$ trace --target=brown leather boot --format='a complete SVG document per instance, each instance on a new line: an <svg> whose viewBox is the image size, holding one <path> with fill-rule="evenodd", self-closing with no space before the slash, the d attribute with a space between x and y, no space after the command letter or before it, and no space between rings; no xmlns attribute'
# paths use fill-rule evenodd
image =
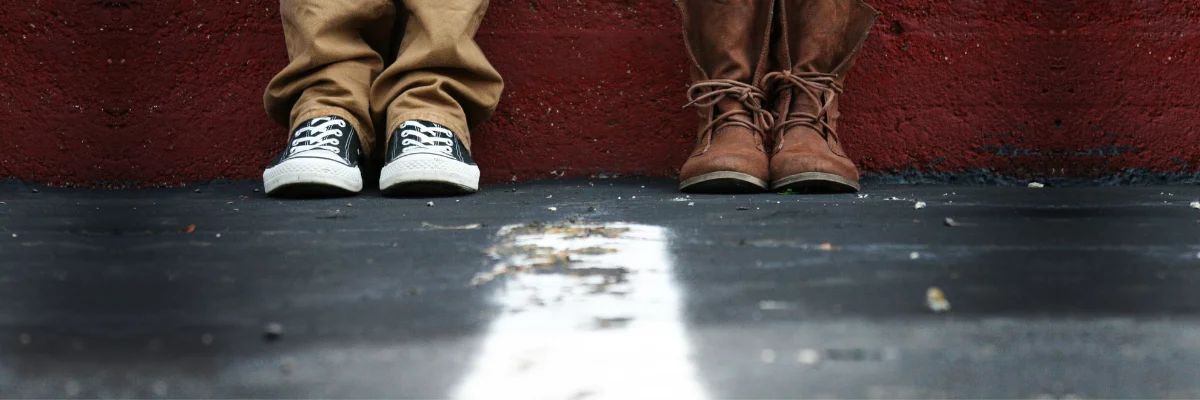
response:
<svg viewBox="0 0 1200 400"><path fill-rule="evenodd" d="M838 111L838 97L842 91L846 73L852 66L879 12L860 0L778 0L776 34L771 41L778 68L764 78L764 85L776 98L776 116L772 135L775 141L770 162L771 189L777 191L791 191L803 193L842 193L859 191L859 173L853 162L845 153L837 133Z"/></svg>
<svg viewBox="0 0 1200 400"><path fill-rule="evenodd" d="M680 170L681 191L704 193L737 193L766 191L769 177L767 147L763 144L766 133L772 124L770 111L764 108L765 95L759 86L769 67L769 42L773 9L773 0L676 0L682 12L685 45L692 63L691 74L694 83L689 89L690 106L699 107L701 120L694 152Z"/></svg>

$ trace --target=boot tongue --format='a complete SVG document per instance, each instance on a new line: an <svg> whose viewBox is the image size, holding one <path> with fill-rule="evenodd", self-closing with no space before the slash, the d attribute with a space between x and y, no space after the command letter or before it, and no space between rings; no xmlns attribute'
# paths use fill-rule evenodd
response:
<svg viewBox="0 0 1200 400"><path fill-rule="evenodd" d="M794 93L790 106L790 110L794 112L797 111L816 115L824 104L816 102L808 96L798 93ZM826 121L834 128L836 128L836 108L828 111L825 115L821 115L821 120ZM789 129L788 131L799 128L810 132L821 133L821 129L816 129L806 125L797 125Z"/></svg>
<svg viewBox="0 0 1200 400"><path fill-rule="evenodd" d="M743 111L747 109L741 102L736 99L726 97L716 104L714 111L714 117L733 111ZM749 122L747 119L739 115L731 118L734 119Z"/></svg>
<svg viewBox="0 0 1200 400"><path fill-rule="evenodd" d="M797 73L814 72L840 75L851 67L862 44L865 40L879 12L860 0L815 0L817 1L790 2L787 9L789 49L794 65L793 71Z"/></svg>
<svg viewBox="0 0 1200 400"><path fill-rule="evenodd" d="M802 93L798 90L794 90L792 96L790 110L814 114L818 112L823 105L810 97Z"/></svg>

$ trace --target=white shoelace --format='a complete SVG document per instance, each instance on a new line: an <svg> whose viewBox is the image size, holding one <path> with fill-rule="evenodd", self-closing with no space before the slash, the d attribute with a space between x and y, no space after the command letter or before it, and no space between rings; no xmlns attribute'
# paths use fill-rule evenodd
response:
<svg viewBox="0 0 1200 400"><path fill-rule="evenodd" d="M415 122L405 122L401 127L399 134L403 140L401 143L405 146L401 154L418 153L438 153L446 155L453 155L454 133L448 129L435 127L427 127Z"/></svg>
<svg viewBox="0 0 1200 400"><path fill-rule="evenodd" d="M317 118L310 122L308 126L297 130L292 145L291 154L320 149L340 154L340 137L344 135L341 130L336 128L346 128L346 121L327 117L325 118Z"/></svg>

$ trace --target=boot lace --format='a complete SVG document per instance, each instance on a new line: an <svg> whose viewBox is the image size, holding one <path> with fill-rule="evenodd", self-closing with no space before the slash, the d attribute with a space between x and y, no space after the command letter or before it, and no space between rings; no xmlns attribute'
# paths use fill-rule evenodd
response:
<svg viewBox="0 0 1200 400"><path fill-rule="evenodd" d="M807 96L812 100L812 104L818 105L816 110L792 110L785 116L776 116L784 120L774 127L772 136L776 138L778 144L783 144L783 134L793 127L802 126L808 127L819 133L828 143L831 139L835 141L840 141L835 128L830 124L829 115L836 97L843 92L842 86L837 82L835 74L817 73L803 73L795 74L790 71L768 73L764 78L764 86L775 93L779 94L793 89L797 92ZM842 157L847 156L833 149L830 144L830 150Z"/></svg>
<svg viewBox="0 0 1200 400"><path fill-rule="evenodd" d="M341 128L346 128L347 122L342 119L327 117L313 119L307 126L297 130L294 135L290 155L313 150L323 150L332 152L340 155L339 147L341 143L340 137L344 134Z"/></svg>
<svg viewBox="0 0 1200 400"><path fill-rule="evenodd" d="M712 135L718 128L728 124L739 125L750 129L758 135L765 135L767 129L774 124L774 115L762 106L767 96L762 90L755 86L735 80L723 79L713 79L698 82L690 86L687 92L690 102L683 107L713 108L720 102L727 98L740 102L745 108L741 110L732 110L716 116L700 133L700 138L707 141L705 151L711 146Z"/></svg>

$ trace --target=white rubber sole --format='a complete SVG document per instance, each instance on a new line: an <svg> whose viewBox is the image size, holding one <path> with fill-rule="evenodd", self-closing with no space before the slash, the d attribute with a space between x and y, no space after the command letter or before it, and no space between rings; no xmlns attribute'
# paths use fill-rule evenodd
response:
<svg viewBox="0 0 1200 400"><path fill-rule="evenodd" d="M360 192L364 186L360 170L356 167L351 167L334 161L311 158L298 158L285 161L264 171L263 180L267 194L274 195L292 192L297 195L303 195L307 192L314 195L335 194L351 194Z"/></svg>
<svg viewBox="0 0 1200 400"><path fill-rule="evenodd" d="M380 177L380 187L384 194L417 196L467 194L479 191L480 171L478 167L437 155L429 154L412 154L397 159L388 164L382 169Z"/></svg>

